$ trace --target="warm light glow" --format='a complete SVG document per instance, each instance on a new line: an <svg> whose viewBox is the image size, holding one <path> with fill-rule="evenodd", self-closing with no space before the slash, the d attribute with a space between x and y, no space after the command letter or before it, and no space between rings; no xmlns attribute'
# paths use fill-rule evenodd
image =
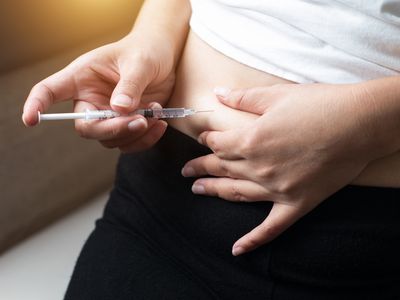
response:
<svg viewBox="0 0 400 300"><path fill-rule="evenodd" d="M3 70L25 61L46 57L52 53L63 51L69 47L77 46L92 40L118 33L122 36L131 29L138 11L143 1L139 0L37 0L21 0L15 1L7 0L7 10L0 11L2 24L0 31L2 46Z"/></svg>
<svg viewBox="0 0 400 300"><path fill-rule="evenodd" d="M115 0L69 0L70 4L83 9L91 8L94 9L102 9L107 8L112 9L121 4L117 2L125 2L127 1ZM139 1L130 1L133 2L141 2Z"/></svg>

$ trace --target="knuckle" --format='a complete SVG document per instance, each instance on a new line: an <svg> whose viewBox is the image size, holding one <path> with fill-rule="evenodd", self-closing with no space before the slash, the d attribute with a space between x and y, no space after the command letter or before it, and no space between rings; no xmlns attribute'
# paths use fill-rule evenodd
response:
<svg viewBox="0 0 400 300"><path fill-rule="evenodd" d="M109 127L107 135L112 138L115 138L121 135L122 131L121 126L116 125L118 124L114 124Z"/></svg>
<svg viewBox="0 0 400 300"><path fill-rule="evenodd" d="M55 96L55 95L52 90L48 85L49 84L45 82L47 81L42 81L44 82L39 83L39 89L40 89L47 94L48 98L52 100L53 102L56 97Z"/></svg>
<svg viewBox="0 0 400 300"><path fill-rule="evenodd" d="M241 154L246 157L251 150L251 147L249 135L247 135L243 137L241 142L238 147L240 148L238 149Z"/></svg>
<svg viewBox="0 0 400 300"><path fill-rule="evenodd" d="M141 51L137 51L133 53L131 57L133 62L136 64L146 64L153 63L153 61L152 57L148 53Z"/></svg>
<svg viewBox="0 0 400 300"><path fill-rule="evenodd" d="M230 198L235 201L239 202L243 202L247 200L245 196L242 193L237 185L238 184L233 184L230 189Z"/></svg>
<svg viewBox="0 0 400 300"><path fill-rule="evenodd" d="M251 101L259 97L260 91L259 93L260 88L259 87L257 88L252 88L244 91L242 99L243 103L249 101Z"/></svg>
<svg viewBox="0 0 400 300"><path fill-rule="evenodd" d="M215 138L214 138L212 134L208 134L206 137L206 143L208 146L214 153L219 152L219 147L218 143Z"/></svg>
<svg viewBox="0 0 400 300"><path fill-rule="evenodd" d="M208 167L216 165L217 167L220 167L216 164L216 160L220 160L214 155L216 154L209 154L205 156L204 156L194 159L194 166L205 167L209 168Z"/></svg>
<svg viewBox="0 0 400 300"><path fill-rule="evenodd" d="M230 175L230 172L224 160L218 159L218 167L221 172L225 175L229 177L232 177L228 175Z"/></svg>
<svg viewBox="0 0 400 300"><path fill-rule="evenodd" d="M85 53L76 58L75 60L71 62L69 66L75 69L75 70L81 67L89 67L91 64L98 56L106 46L103 46Z"/></svg>
<svg viewBox="0 0 400 300"><path fill-rule="evenodd" d="M52 102L54 101L54 95L50 88L48 88L46 84L43 82L39 82L41 83L38 83L32 88L31 93L32 98L39 104L39 108L41 112L44 112L45 106L45 104L43 100L43 96L48 99Z"/></svg>
<svg viewBox="0 0 400 300"><path fill-rule="evenodd" d="M264 238L269 237L267 238L272 238L278 235L279 231L279 227L277 225L273 226L269 225L264 225L266 226L262 226L262 228L261 233Z"/></svg>
<svg viewBox="0 0 400 300"><path fill-rule="evenodd" d="M123 59L125 60L124 64L126 64L127 68L131 69L133 67L131 66L135 66L137 67L135 68L140 70L141 76L148 76L155 73L155 61L151 54L147 52L139 51L138 51L131 54Z"/></svg>
<svg viewBox="0 0 400 300"><path fill-rule="evenodd" d="M250 133L244 137L243 138L241 143L239 147L240 147L239 150L241 154L245 157L252 157L253 155L256 143L256 138L254 134Z"/></svg>
<svg viewBox="0 0 400 300"><path fill-rule="evenodd" d="M237 95L231 95L236 98L236 107L239 108L245 107L247 105L245 105L248 98L248 90L242 89L240 89L234 93Z"/></svg>
<svg viewBox="0 0 400 300"><path fill-rule="evenodd" d="M292 195L294 192L295 188L295 184L291 181L287 179L285 180L280 180L277 184L275 189L277 194L286 195Z"/></svg>
<svg viewBox="0 0 400 300"><path fill-rule="evenodd" d="M242 90L241 94L242 96L238 99L238 103L240 106L241 108L242 106L244 107L248 106L248 103L251 103L260 98L260 95L264 95L265 93L265 88L263 87L257 87L253 88Z"/></svg>
<svg viewBox="0 0 400 300"><path fill-rule="evenodd" d="M256 176L262 180L260 181L269 180L275 177L276 173L277 172L275 167L273 166L262 166L256 169Z"/></svg>

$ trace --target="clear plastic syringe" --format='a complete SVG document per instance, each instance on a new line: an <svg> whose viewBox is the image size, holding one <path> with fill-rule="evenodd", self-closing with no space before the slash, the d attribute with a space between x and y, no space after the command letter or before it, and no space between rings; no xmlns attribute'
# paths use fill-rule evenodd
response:
<svg viewBox="0 0 400 300"><path fill-rule="evenodd" d="M83 119L88 120L100 120L109 119L121 116L121 114L117 112L110 110L88 110L78 113L62 113L46 114L42 114L38 111L38 118L39 122L43 121L56 120ZM194 109L180 108L164 108L160 109L139 109L129 115L139 114L147 118L167 119L174 118L182 118L193 115L197 113L204 112L212 112L210 111L198 111Z"/></svg>
<svg viewBox="0 0 400 300"><path fill-rule="evenodd" d="M163 108L159 109L140 109L134 112L134 114L138 114L142 115L146 118L168 119L171 118L181 118L196 114L196 113L201 112L205 112L203 111L197 111L193 109L179 108Z"/></svg>

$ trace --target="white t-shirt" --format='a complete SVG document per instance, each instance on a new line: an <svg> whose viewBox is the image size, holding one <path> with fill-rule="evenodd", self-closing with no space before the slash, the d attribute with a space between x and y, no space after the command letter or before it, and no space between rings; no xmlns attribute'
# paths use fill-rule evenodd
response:
<svg viewBox="0 0 400 300"><path fill-rule="evenodd" d="M276 0L191 0L192 8L191 29L202 39L211 46L225 55L254 68L300 83L313 82L338 83L350 83L388 76L400 75L400 0L342 0L338 1L326 0Z"/></svg>

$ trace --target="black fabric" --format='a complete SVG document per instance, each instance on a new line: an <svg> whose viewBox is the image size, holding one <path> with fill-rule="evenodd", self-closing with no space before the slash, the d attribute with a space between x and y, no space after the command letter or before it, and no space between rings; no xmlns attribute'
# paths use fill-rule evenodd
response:
<svg viewBox="0 0 400 300"><path fill-rule="evenodd" d="M77 262L65 299L265 299L400 299L400 241L400 189L390 189L348 186L332 196L298 222L277 239L253 252L237 257L231 256L231 247L238 238L263 221L271 207L271 203L234 203L211 197L198 196L191 193L192 179L181 177L180 170L188 160L209 153L210 151L188 137L170 128L161 141L151 150L136 155L122 155L119 162L116 182L103 216L96 224L96 228L87 241Z"/></svg>

